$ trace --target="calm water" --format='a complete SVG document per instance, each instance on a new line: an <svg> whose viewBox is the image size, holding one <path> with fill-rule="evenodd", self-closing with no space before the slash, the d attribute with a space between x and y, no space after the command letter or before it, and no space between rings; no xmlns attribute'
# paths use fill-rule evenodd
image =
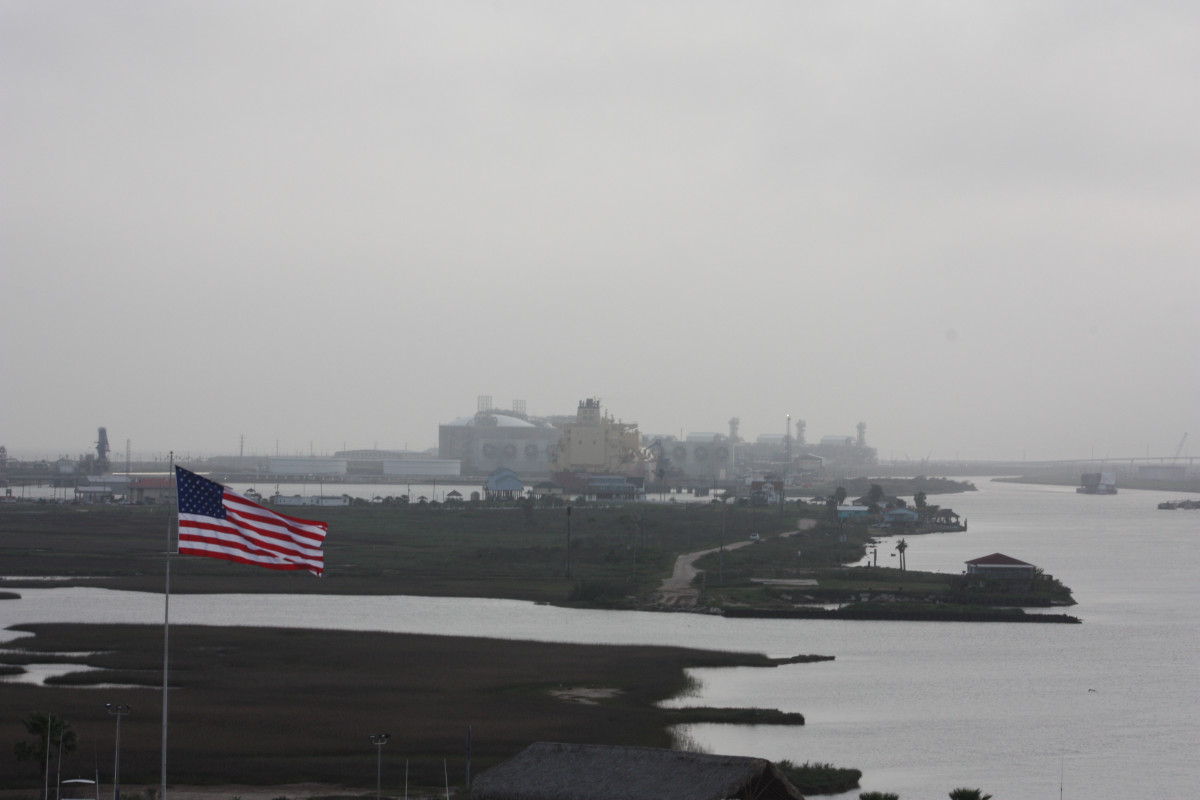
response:
<svg viewBox="0 0 1200 800"><path fill-rule="evenodd" d="M907 557L909 568L958 572L966 560L998 551L1036 564L1074 588L1083 626L732 620L695 615L572 611L511 601L422 598L172 596L173 623L270 625L434 633L597 643L663 643L789 655L812 652L837 656L837 661L766 669L699 670L703 693L685 702L721 706L766 706L803 712L809 723L801 728L695 725L684 732L710 751L799 761L824 761L863 769L862 790L898 791L903 799L942 798L955 786L981 787L999 800L1058 797L1061 774L1064 798L1192 797L1200 786L1200 587L1195 572L1200 554L1200 511L1159 512L1154 506L1171 494L1127 491L1113 497L1087 497L1065 488L997 484L983 479L978 493L934 498L970 519L970 532L910 537ZM162 597L99 590L47 588L21 591L21 601L0 602L0 626L36 621L131 622L162 623ZM892 544L884 539L878 560L891 562Z"/></svg>
<svg viewBox="0 0 1200 800"><path fill-rule="evenodd" d="M365 500L408 495L414 500L423 496L443 503L451 491L458 491L464 499L470 499L473 492L483 494L485 480L481 478L474 482L441 482L433 483L423 479L419 482L370 484L366 483L327 483L316 480L308 481L265 481L250 483L233 483L228 486L240 494L252 489L268 498L278 492L285 495L318 496L340 496L344 494ZM10 488L14 497L25 500L45 499L68 502L75 498L74 487L30 486L18 485ZM712 496L698 497L692 494L651 492L647 497L648 502L711 502Z"/></svg>

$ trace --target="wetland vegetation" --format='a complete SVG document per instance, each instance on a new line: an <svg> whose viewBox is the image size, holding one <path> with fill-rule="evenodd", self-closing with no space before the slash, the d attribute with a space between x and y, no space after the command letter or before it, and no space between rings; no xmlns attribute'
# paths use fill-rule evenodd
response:
<svg viewBox="0 0 1200 800"><path fill-rule="evenodd" d="M908 571L890 567L844 567L862 559L870 547L888 548L887 529L830 520L826 507L790 502L780 506L758 507L718 503L595 505L575 506L570 521L570 576L567 555L568 518L564 508L521 503L502 507L418 504L372 504L304 510L311 517L329 522L325 577L251 569L239 564L203 558L173 559L173 593L279 593L490 597L608 608L654 608L658 589L680 554L712 550L697 562L701 608L750 607L776 609L801 604L904 601L965 606L1044 606L1071 603L1070 590L1053 580L1040 580L1019 591L1000 583L968 584L962 576ZM167 507L16 505L0 506L6 590L17 591L23 577L56 576L56 585L80 584L139 591L160 592L170 516ZM812 583L800 589L768 582L782 580Z"/></svg>
<svg viewBox="0 0 1200 800"><path fill-rule="evenodd" d="M466 730L472 730L473 771L506 758L536 739L670 747L675 726L686 723L803 724L803 716L766 709L660 708L657 703L687 690L689 667L775 665L830 656L770 660L761 655L659 647L583 646L450 637L331 631L172 626L171 775L173 783L264 785L309 782L361 785L373 772L375 751L363 744L366 731L394 731L385 760L410 762L413 782L440 785L446 758L463 774ZM571 517L570 576L567 572L567 519L564 508L521 503L506 507L390 503L305 509L303 514L329 522L324 579L201 558L172 559L172 593L419 595L505 598L605 608L654 608L656 591L680 554L709 550L696 583L700 609L784 609L833 603L950 604L983 608L1015 601L992 587L961 586L957 576L843 566L861 559L881 532L864 524L836 523L824 507L792 502L761 508L721 503L576 505ZM69 719L82 742L109 743L110 723L101 703L117 694L137 710L122 722L122 781L154 785L158 768L162 636L160 626L43 624L21 627L37 635L14 641L3 657L5 673L32 663L81 663L93 668L50 679L47 686L7 682L0 697L0 770L7 788L38 785L40 770L14 760L11 749L28 714L50 710ZM81 585L160 593L172 508L15 504L0 507L6 597L26 587ZM1020 598L1032 605L1069 601L1069 590L1047 580L1045 595ZM91 761L63 765L66 772L90 773ZM803 581L802 587L764 582Z"/></svg>
<svg viewBox="0 0 1200 800"><path fill-rule="evenodd" d="M803 716L764 709L666 709L656 704L688 689L687 668L733 666L772 668L780 663L760 654L717 652L671 647L574 645L473 638L379 633L175 625L171 626L170 771L172 782L198 784L360 783L374 772L376 755L365 737L372 731L390 731L394 736L385 754L393 766L409 761L413 782L440 786L444 759L449 759L455 782L463 782L467 728L472 732L472 769L477 771L540 740L670 747L673 725L698 722L803 725ZM93 668L48 680L48 685L4 684L0 702L0 784L9 787L42 785L42 764L16 761L11 747L25 736L21 721L32 712L49 711L69 721L82 746L78 753L64 755L64 775L92 773L95 746L103 753L111 746L112 722L102 705L113 698L134 708L122 721L121 770L123 783L155 785L160 770L162 626L38 624L18 628L34 635L9 644L8 663L81 663Z"/></svg>

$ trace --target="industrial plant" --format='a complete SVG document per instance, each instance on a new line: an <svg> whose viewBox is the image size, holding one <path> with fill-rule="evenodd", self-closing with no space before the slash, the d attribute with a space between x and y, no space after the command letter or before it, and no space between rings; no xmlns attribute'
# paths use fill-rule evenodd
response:
<svg viewBox="0 0 1200 800"><path fill-rule="evenodd" d="M782 431L743 438L739 417L728 418L723 429L673 434L641 431L637 423L614 415L596 396L580 400L573 414L530 415L523 400L513 400L509 409L497 408L489 394L477 397L475 412L438 425L438 446L424 450L370 448L303 454L244 454L198 457L175 453L175 462L229 484L312 484L300 497L306 502L338 484L386 485L481 486L483 491L445 492L456 497L527 495L608 499L641 499L650 494L684 492L704 495L717 490L752 497L757 492L795 495L843 478L871 475L943 475L1022 474L1047 482L1074 483L1083 472L1083 494L1092 483L1113 494L1118 476L1123 486L1196 491L1195 457L1184 455L1185 433L1172 457L1032 462L966 462L893 461L880 464L876 449L867 443L865 422L857 423L854 435L824 435L810 442L805 420L787 416ZM135 460L126 437L123 458L113 452L107 427L99 427L90 450L75 457L21 461L0 443L0 502L47 496L36 487L50 487L56 501L149 503L166 502L173 496L166 456ZM335 488L330 496L339 502L350 496Z"/></svg>
<svg viewBox="0 0 1200 800"><path fill-rule="evenodd" d="M805 440L805 421L788 417L784 433L759 435L753 442L741 438L739 418L729 418L726 432L696 432L685 434L642 433L637 424L614 416L596 396L580 400L573 414L538 416L527 413L525 400L514 400L509 408L496 408L490 395L478 396L474 413L438 425L438 448L425 451L369 449L345 450L328 454L212 457L188 462L230 482L317 480L332 483L401 483L425 480L472 483L501 470L567 493L638 497L650 489L707 490L736 488L764 478L792 485L830 470L849 471L876 464L876 451L865 443L865 424L859 423L856 436L826 436L814 445ZM100 427L92 453L54 461L22 462L10 459L0 446L0 484L11 497L13 485L44 484L75 488L77 497L152 501L158 489L144 473L165 472L164 462L132 462L127 439L124 464L111 462L107 428Z"/></svg>

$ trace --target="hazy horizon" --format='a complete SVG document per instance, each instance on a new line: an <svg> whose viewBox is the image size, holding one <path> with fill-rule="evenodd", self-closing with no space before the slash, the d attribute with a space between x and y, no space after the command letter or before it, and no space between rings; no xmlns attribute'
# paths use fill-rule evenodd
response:
<svg viewBox="0 0 1200 800"><path fill-rule="evenodd" d="M1163 0L1130 6L1069 2L865 4L588 3L510 2L489 4L38 2L0 2L0 254L5 268L0 297L0 443L14 453L85 454L104 425L115 453L233 453L283 453L436 447L438 424L475 413L477 395L491 395L498 409L523 399L531 415L569 414L588 396L647 433L721 432L738 416L743 438L784 431L786 416L806 420L808 439L853 434L860 420L880 458L991 460L1173 456L1185 432L1200 436L1200 47L1200 6Z"/></svg>

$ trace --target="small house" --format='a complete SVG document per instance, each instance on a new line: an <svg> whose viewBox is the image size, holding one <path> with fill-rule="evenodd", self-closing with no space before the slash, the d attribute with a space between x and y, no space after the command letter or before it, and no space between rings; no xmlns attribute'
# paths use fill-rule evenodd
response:
<svg viewBox="0 0 1200 800"><path fill-rule="evenodd" d="M279 506L316 506L325 507L350 506L350 499L349 495L326 496L322 495L302 495L298 494L286 495L277 493L270 498L271 504Z"/></svg>
<svg viewBox="0 0 1200 800"><path fill-rule="evenodd" d="M537 497L562 497L564 494L564 487L556 482L550 481L541 481L533 487L533 494Z"/></svg>
<svg viewBox="0 0 1200 800"><path fill-rule="evenodd" d="M852 505L839 505L837 508L837 514L839 521L862 519L867 518L871 512L871 508L867 506L850 504Z"/></svg>
<svg viewBox="0 0 1200 800"><path fill-rule="evenodd" d="M906 508L894 508L883 511L883 521L889 525L897 527L914 526L918 523L919 516L916 511Z"/></svg>
<svg viewBox="0 0 1200 800"><path fill-rule="evenodd" d="M112 486L102 485L85 485L75 487L75 501L91 504L94 503L105 503L110 502L113 498Z"/></svg>
<svg viewBox="0 0 1200 800"><path fill-rule="evenodd" d="M641 747L571 744L539 742L531 745L511 759L481 773L471 785L470 800L632 800L636 798L659 800L803 800L803 796L772 762L761 758L717 755Z"/></svg>
<svg viewBox="0 0 1200 800"><path fill-rule="evenodd" d="M985 577L1006 579L1017 578L1029 579L1035 575L1037 568L1033 565L1000 553L992 554L965 562L967 566L966 574Z"/></svg>
<svg viewBox="0 0 1200 800"><path fill-rule="evenodd" d="M130 481L128 498L130 503L139 504L151 504L165 502L174 502L175 498L174 478L163 476L146 476L134 478Z"/></svg>
<svg viewBox="0 0 1200 800"><path fill-rule="evenodd" d="M753 480L750 484L750 492L752 499L756 500L760 498L762 502L755 502L754 505L773 505L779 502L784 496L784 482L780 480Z"/></svg>
<svg viewBox="0 0 1200 800"><path fill-rule="evenodd" d="M500 500L509 501L518 499L522 496L524 489L524 484L513 470L506 468L498 468L488 475L484 488L484 492L486 500Z"/></svg>
<svg viewBox="0 0 1200 800"><path fill-rule="evenodd" d="M643 479L617 475L589 475L587 495L598 500L636 500L644 497Z"/></svg>
<svg viewBox="0 0 1200 800"><path fill-rule="evenodd" d="M966 579L968 584L996 589L1006 593L1023 593L1032 591L1039 578L1039 570L1033 565L1000 553L994 553L987 556L967 561Z"/></svg>

